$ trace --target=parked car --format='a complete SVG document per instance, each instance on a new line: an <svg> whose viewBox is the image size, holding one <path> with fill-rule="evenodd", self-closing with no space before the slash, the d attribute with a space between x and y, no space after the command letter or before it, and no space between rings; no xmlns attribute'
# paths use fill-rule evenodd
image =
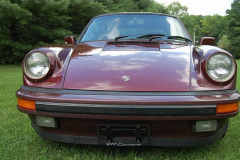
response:
<svg viewBox="0 0 240 160"><path fill-rule="evenodd" d="M203 37L199 46L195 46L187 30L178 18L169 15L153 13L116 13L97 16L90 21L77 39L73 36L64 37L65 44L53 45L38 48L27 53L23 61L23 85L16 93L18 101L18 110L29 115L33 129L44 139L68 143L113 146L197 146L210 144L223 137L227 131L230 118L237 115L239 111L239 102L240 96L236 88L236 74L237 66L235 60L229 52L214 46L215 39L211 37Z"/></svg>

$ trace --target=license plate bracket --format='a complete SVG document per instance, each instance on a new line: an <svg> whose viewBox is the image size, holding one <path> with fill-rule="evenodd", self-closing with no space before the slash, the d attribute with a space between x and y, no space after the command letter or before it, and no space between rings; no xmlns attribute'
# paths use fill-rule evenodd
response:
<svg viewBox="0 0 240 160"><path fill-rule="evenodd" d="M130 124L99 124L97 128L98 134L98 139L99 145L114 146L144 146L149 144L149 136L150 134L149 127L148 125Z"/></svg>

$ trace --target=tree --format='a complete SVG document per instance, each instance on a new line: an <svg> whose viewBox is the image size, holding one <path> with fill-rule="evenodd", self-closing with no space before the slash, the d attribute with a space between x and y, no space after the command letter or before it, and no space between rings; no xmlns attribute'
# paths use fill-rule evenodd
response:
<svg viewBox="0 0 240 160"><path fill-rule="evenodd" d="M1 63L17 63L21 62L25 54L30 50L38 46L51 43L57 42L57 40L63 39L64 35L73 34L66 28L72 24L66 23L70 18L68 15L66 15L69 3L67 0L61 0L57 1L51 0L47 1L37 0L30 1L22 0L4 0L0 2L0 29L1 27L0 33L1 37L0 44L0 50L4 52L0 55Z"/></svg>
<svg viewBox="0 0 240 160"><path fill-rule="evenodd" d="M186 6L182 6L179 2L172 2L167 8L169 11L171 15L175 16L180 17L188 15L188 8Z"/></svg>
<svg viewBox="0 0 240 160"><path fill-rule="evenodd" d="M227 25L227 19L225 16L215 15L211 16L193 15L186 15L182 17L180 17L180 18L188 30L191 36L193 37L194 29L196 29L196 40L200 39L202 37L213 37L216 39L216 43L224 34L227 34L226 29Z"/></svg>
<svg viewBox="0 0 240 160"><path fill-rule="evenodd" d="M24 42L24 38L22 34L22 33L26 32L27 28L28 25L32 18L32 13L22 8L17 4L16 3L12 3L9 1L1 1L0 4L0 37L1 35L0 44L0 52L1 50L0 59L0 63L12 63L20 58L21 58L21 53L26 50L31 48L32 47L28 45L29 44Z"/></svg>
<svg viewBox="0 0 240 160"><path fill-rule="evenodd" d="M231 6L231 9L226 12L228 15L227 14L228 22L228 36L230 43L232 47L231 52L235 58L240 58L240 25L240 0L234 0Z"/></svg>
<svg viewBox="0 0 240 160"><path fill-rule="evenodd" d="M107 7L107 9L111 12L149 12L164 13L168 13L168 11L166 7L162 4L158 3L153 0L96 0L97 2L101 2L103 5Z"/></svg>
<svg viewBox="0 0 240 160"><path fill-rule="evenodd" d="M70 0L71 4L70 2L67 13L68 16L71 17L68 21L69 24L72 24L68 28L71 32L77 36L79 36L82 31L88 22L94 17L98 15L108 13L110 12L104 4L99 0L99 3L98 1L90 0ZM108 4L112 4L112 1L106 1L106 3L109 2Z"/></svg>
<svg viewBox="0 0 240 160"><path fill-rule="evenodd" d="M35 48L43 45L57 43L63 43L63 37L74 34L79 35L89 20L96 15L109 12L102 3L97 2L93 0L24 0L2 0L0 3L0 52L1 50L0 59L0 64L11 63L21 63L22 60L26 53Z"/></svg>
<svg viewBox="0 0 240 160"><path fill-rule="evenodd" d="M160 13L169 14L169 9L168 11L167 7L162 4L158 3L154 1L153 0L151 6L148 7L147 12L151 12Z"/></svg>
<svg viewBox="0 0 240 160"><path fill-rule="evenodd" d="M189 33L191 36L192 37L193 37L194 29L196 29L196 37L195 39L197 40L201 38L199 37L202 37L201 29L202 25L201 27L201 22L200 22L203 18L203 16L199 15L186 15L182 17L180 17L180 18L183 23L187 29Z"/></svg>
<svg viewBox="0 0 240 160"><path fill-rule="evenodd" d="M100 3L104 6L110 11L108 12L119 12L120 4L119 6L118 2L119 1L115 2L117 0L94 0L99 3Z"/></svg>
<svg viewBox="0 0 240 160"><path fill-rule="evenodd" d="M57 0L59 1L51 0L46 1L42 0L38 0L28 1L23 0L24 3L20 6L25 9L32 13L31 22L27 27L28 29L28 40L32 39L29 43L33 45L41 45L45 44L62 42L62 40L65 35L72 34L68 29L72 24L71 23L67 23L71 18L67 13L70 3L68 0Z"/></svg>
<svg viewBox="0 0 240 160"><path fill-rule="evenodd" d="M231 46L227 35L223 35L217 44L217 46L221 48L226 50L230 50L231 48Z"/></svg>
<svg viewBox="0 0 240 160"><path fill-rule="evenodd" d="M202 36L214 37L216 40L217 42L218 40L219 35L222 35L222 31L223 33L224 31L225 26L224 23L221 23L224 21L224 17L219 15L215 15L211 16L206 16L202 19L200 20L201 24L201 29L200 29Z"/></svg>

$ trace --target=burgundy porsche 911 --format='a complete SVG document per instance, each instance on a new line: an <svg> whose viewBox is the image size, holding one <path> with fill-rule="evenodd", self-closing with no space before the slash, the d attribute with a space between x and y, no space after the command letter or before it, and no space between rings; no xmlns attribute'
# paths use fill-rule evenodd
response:
<svg viewBox="0 0 240 160"><path fill-rule="evenodd" d="M23 85L16 93L18 100L18 111L28 114L33 128L44 139L68 143L113 146L196 146L210 144L223 137L227 131L230 117L236 116L239 111L239 102L240 96L236 88L236 62L230 53L214 46L215 39L210 37L203 37L199 46L195 46L189 34L179 19L170 15L150 13L117 13L97 16L91 20L77 39L73 36L64 37L64 44L46 46L32 50L25 57L23 61Z"/></svg>

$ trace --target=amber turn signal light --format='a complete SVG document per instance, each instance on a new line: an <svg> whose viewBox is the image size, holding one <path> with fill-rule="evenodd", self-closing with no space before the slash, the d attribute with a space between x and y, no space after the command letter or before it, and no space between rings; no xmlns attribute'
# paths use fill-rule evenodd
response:
<svg viewBox="0 0 240 160"><path fill-rule="evenodd" d="M239 107L239 102L235 102L237 103L223 104L218 104L217 107L216 112L219 113L226 113L238 111Z"/></svg>
<svg viewBox="0 0 240 160"><path fill-rule="evenodd" d="M35 103L36 105L35 101L22 99L18 98L18 106L22 108L33 110L36 110L36 106Z"/></svg>

